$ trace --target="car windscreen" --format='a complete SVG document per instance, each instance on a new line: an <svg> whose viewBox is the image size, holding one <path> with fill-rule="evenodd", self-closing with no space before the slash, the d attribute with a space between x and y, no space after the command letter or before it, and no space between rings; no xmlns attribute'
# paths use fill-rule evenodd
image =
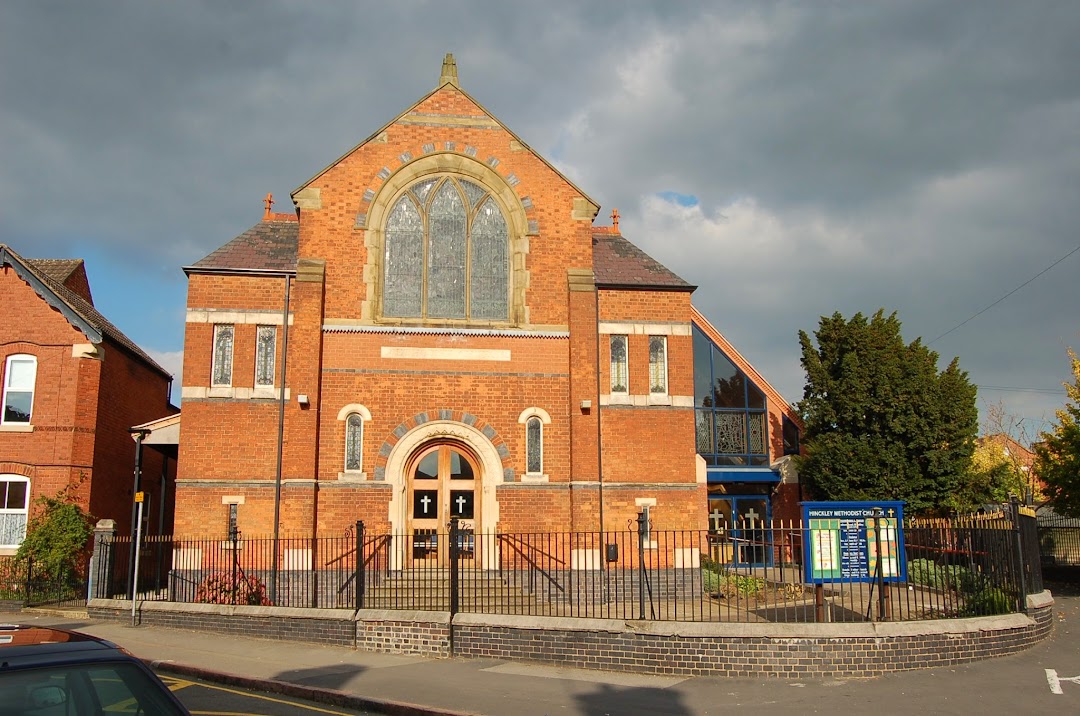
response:
<svg viewBox="0 0 1080 716"><path fill-rule="evenodd" d="M153 675L132 662L95 662L8 670L0 669L0 716L97 716L110 713L174 716L187 716L188 712L178 705L165 686Z"/></svg>

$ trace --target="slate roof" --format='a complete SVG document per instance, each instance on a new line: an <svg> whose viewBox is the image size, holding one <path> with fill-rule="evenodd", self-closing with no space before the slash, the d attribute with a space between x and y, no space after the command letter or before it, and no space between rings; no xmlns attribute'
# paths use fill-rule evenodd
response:
<svg viewBox="0 0 1080 716"><path fill-rule="evenodd" d="M60 269L57 267L68 260L34 259L24 259L7 246L0 244L0 255L20 264L22 268L31 274L52 296L41 297L59 310L54 301L62 303L64 307L99 333L107 337L137 357L149 367L166 376L172 376L140 348L118 328L107 319L91 304L82 297L69 289L54 277ZM82 260L74 260L76 267Z"/></svg>
<svg viewBox="0 0 1080 716"><path fill-rule="evenodd" d="M263 220L199 261L184 268L185 273L219 272L295 273L297 260L299 224L294 220Z"/></svg>
<svg viewBox="0 0 1080 716"><path fill-rule="evenodd" d="M609 232L593 234L593 267L596 284L601 287L644 288L683 291L692 291L696 288L678 276L619 234Z"/></svg>
<svg viewBox="0 0 1080 716"><path fill-rule="evenodd" d="M39 271L49 276L58 282L63 283L84 263L82 259L26 259L32 262Z"/></svg>

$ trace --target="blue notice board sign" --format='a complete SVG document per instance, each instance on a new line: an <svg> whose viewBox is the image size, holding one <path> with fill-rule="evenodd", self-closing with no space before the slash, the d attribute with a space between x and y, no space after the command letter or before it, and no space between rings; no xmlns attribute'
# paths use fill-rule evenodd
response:
<svg viewBox="0 0 1080 716"><path fill-rule="evenodd" d="M890 582L907 582L903 529L903 501L860 501L856 502L802 502L803 522L807 537L804 543L804 582L818 584L833 582L876 582L880 546L883 580ZM880 516L875 520L874 508L881 508Z"/></svg>

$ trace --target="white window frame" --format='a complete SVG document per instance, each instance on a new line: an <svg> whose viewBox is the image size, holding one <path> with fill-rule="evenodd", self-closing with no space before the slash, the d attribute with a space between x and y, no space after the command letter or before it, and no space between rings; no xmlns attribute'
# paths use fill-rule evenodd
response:
<svg viewBox="0 0 1080 716"><path fill-rule="evenodd" d="M277 347L277 327L273 325L258 325L256 329L255 366L253 382L254 389L259 390L273 389L276 385L277 367L276 357ZM273 333L273 340L269 358L272 363L269 382L259 382L259 367L265 354L261 337L264 331ZM234 335L234 347L235 345L235 333Z"/></svg>
<svg viewBox="0 0 1080 716"><path fill-rule="evenodd" d="M236 329L234 324L214 324L212 348L212 356L210 381L211 387L232 387L232 382L235 359ZM218 341L219 333L224 329L228 329L232 331L232 346L227 361L229 378L228 382L216 382L215 379L219 371L219 367L223 367L224 358L220 353L218 349L219 344Z"/></svg>
<svg viewBox="0 0 1080 716"><path fill-rule="evenodd" d="M17 543L11 544L5 543L0 545L0 549L16 549L25 538L26 530L26 525L28 522L30 497L31 487L29 478L19 475L4 474L0 476L0 483L9 483L20 482L26 485L24 500L24 505L21 509L17 508L7 508L5 503L0 503L0 515L24 515L22 531L22 536ZM6 486L2 493L6 503L7 490Z"/></svg>
<svg viewBox="0 0 1080 716"><path fill-rule="evenodd" d="M629 336L625 334L611 334L609 341L609 381L611 394L624 396L629 395ZM621 341L624 347L623 358L621 362L624 375L624 384L622 390L617 390L615 382L616 376L614 368L616 363L613 354L613 349L616 341Z"/></svg>
<svg viewBox="0 0 1080 716"><path fill-rule="evenodd" d="M5 362L3 398L3 404L0 408L0 424L9 425L27 426L32 424L34 400L36 389L37 357L29 354L14 354L7 357ZM8 397L11 392L30 394L30 412L26 421L8 420L7 413ZM13 362L29 362L32 366L32 373L31 386L28 390L24 388L14 388L10 385L12 373L12 366Z"/></svg>
<svg viewBox="0 0 1080 716"><path fill-rule="evenodd" d="M667 395L669 390L668 383L668 363L667 340L665 336L649 335L649 394L655 396ZM660 368L662 379L662 384L659 390L653 384L653 373L654 367L652 358L654 354L652 350L654 341L659 341L662 348L661 355L662 364Z"/></svg>

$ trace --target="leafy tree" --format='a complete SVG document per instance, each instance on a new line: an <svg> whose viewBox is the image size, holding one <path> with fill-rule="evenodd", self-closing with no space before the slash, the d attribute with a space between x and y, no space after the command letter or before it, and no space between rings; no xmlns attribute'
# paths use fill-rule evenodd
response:
<svg viewBox="0 0 1080 716"><path fill-rule="evenodd" d="M971 458L978 427L975 389L955 358L944 371L937 371L938 356L918 340L905 345L896 313L887 316L880 310L869 319L859 312L849 322L839 313L821 319L813 341L803 330L799 333L807 382L799 408L805 420L803 439L807 454L800 460L800 474L815 497L828 500L896 499L906 501L909 514L956 508L956 494L970 480Z"/></svg>
<svg viewBox="0 0 1080 716"><path fill-rule="evenodd" d="M27 526L27 533L16 554L19 560L32 559L35 566L35 573L43 570L50 575L56 576L69 571L77 564L80 556L84 554L93 531L92 519L77 502L72 484L54 496L41 496L34 502L38 507Z"/></svg>
<svg viewBox="0 0 1080 716"><path fill-rule="evenodd" d="M1069 353L1074 382L1064 384L1068 398L1064 407L1056 412L1057 423L1051 432L1043 432L1041 442L1035 445L1036 457L1035 472L1045 484L1045 492L1058 514L1080 518L1080 357L1070 348Z"/></svg>
<svg viewBox="0 0 1080 716"><path fill-rule="evenodd" d="M1033 499L1037 502L1043 499L1038 486L1032 479L1031 470L1034 455L1026 446L1032 443L1023 426L1023 421L1008 413L1002 402L985 404L983 411L984 418L981 437L977 440L973 458L973 478L966 491L958 495L959 502L973 507L989 503L999 503L1008 500L1011 495L1026 497L1031 490Z"/></svg>

